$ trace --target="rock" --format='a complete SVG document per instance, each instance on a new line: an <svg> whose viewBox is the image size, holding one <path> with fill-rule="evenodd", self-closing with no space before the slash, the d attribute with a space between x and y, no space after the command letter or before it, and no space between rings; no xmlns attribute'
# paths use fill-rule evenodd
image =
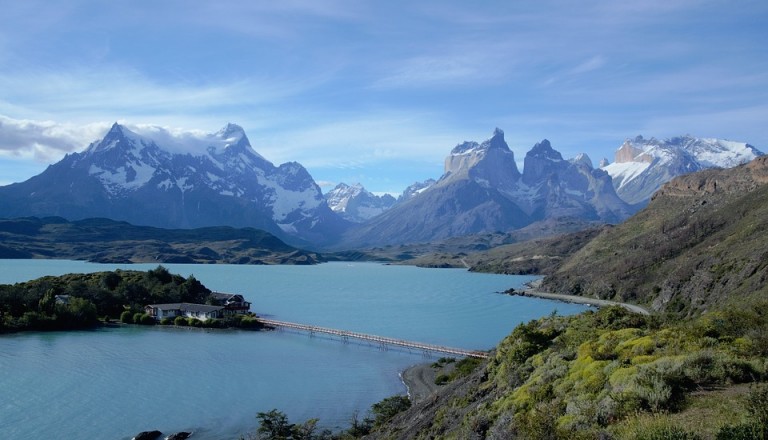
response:
<svg viewBox="0 0 768 440"><path fill-rule="evenodd" d="M159 431L156 430L152 431L145 431L141 432L134 437L133 436L133 440L155 440L161 436L163 434Z"/></svg>
<svg viewBox="0 0 768 440"><path fill-rule="evenodd" d="M169 435L166 439L167 440L185 440L189 438L192 434L193 433L187 432L180 432Z"/></svg>

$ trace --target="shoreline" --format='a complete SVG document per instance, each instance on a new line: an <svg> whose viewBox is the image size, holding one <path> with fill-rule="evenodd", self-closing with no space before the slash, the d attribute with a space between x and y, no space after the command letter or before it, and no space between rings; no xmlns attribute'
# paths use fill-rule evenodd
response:
<svg viewBox="0 0 768 440"><path fill-rule="evenodd" d="M409 367L399 374L401 381L405 386L407 391L407 395L413 404L415 404L422 401L439 389L439 386L434 383L436 376L436 372L432 367L432 363L421 363Z"/></svg>
<svg viewBox="0 0 768 440"><path fill-rule="evenodd" d="M545 292L537 290L540 286L543 280L539 279L525 284L525 289L507 294L514 296L518 296L531 297L559 301L569 303L580 304L597 307L612 306L619 306L632 312L644 315L652 315L649 310L639 305L624 303L614 301L563 294L558 294L549 292Z"/></svg>

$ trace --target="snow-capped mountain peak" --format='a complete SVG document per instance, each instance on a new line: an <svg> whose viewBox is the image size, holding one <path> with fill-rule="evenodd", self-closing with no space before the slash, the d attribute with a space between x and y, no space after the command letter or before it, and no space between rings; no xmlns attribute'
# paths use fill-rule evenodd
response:
<svg viewBox="0 0 768 440"><path fill-rule="evenodd" d="M614 186L621 197L629 203L642 204L646 203L657 189L676 176L714 167L728 168L751 161L763 153L747 143L710 138L700 138L688 135L661 140L655 138L645 139L641 136L626 140L616 151L615 162L601 167L612 176Z"/></svg>
<svg viewBox="0 0 768 440"><path fill-rule="evenodd" d="M345 219L355 223L361 223L382 213L392 207L397 200L389 194L378 196L368 191L359 183L348 185L344 183L340 183L324 196L330 208Z"/></svg>

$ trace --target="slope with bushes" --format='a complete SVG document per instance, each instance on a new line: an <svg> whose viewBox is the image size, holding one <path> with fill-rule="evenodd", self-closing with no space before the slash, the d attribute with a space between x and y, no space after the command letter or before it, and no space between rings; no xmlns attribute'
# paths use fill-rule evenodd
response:
<svg viewBox="0 0 768 440"><path fill-rule="evenodd" d="M606 230L566 260L544 280L544 288L551 291L650 305L655 310L687 315L694 315L735 297L764 297L768 292L768 242L765 237L768 227L768 158L761 157L746 165L726 170L709 170L677 178L663 187L654 197L647 208L622 224Z"/></svg>

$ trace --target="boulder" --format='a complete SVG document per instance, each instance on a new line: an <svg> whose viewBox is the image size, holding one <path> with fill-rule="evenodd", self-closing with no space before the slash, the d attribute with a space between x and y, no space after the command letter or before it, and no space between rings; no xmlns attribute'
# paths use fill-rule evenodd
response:
<svg viewBox="0 0 768 440"><path fill-rule="evenodd" d="M189 438L192 434L191 432L179 432L177 433L171 434L170 436L166 437L166 440L185 440Z"/></svg>
<svg viewBox="0 0 768 440"><path fill-rule="evenodd" d="M156 430L152 431L145 431L141 432L134 437L133 436L133 440L155 440L161 436L163 434L159 431Z"/></svg>

